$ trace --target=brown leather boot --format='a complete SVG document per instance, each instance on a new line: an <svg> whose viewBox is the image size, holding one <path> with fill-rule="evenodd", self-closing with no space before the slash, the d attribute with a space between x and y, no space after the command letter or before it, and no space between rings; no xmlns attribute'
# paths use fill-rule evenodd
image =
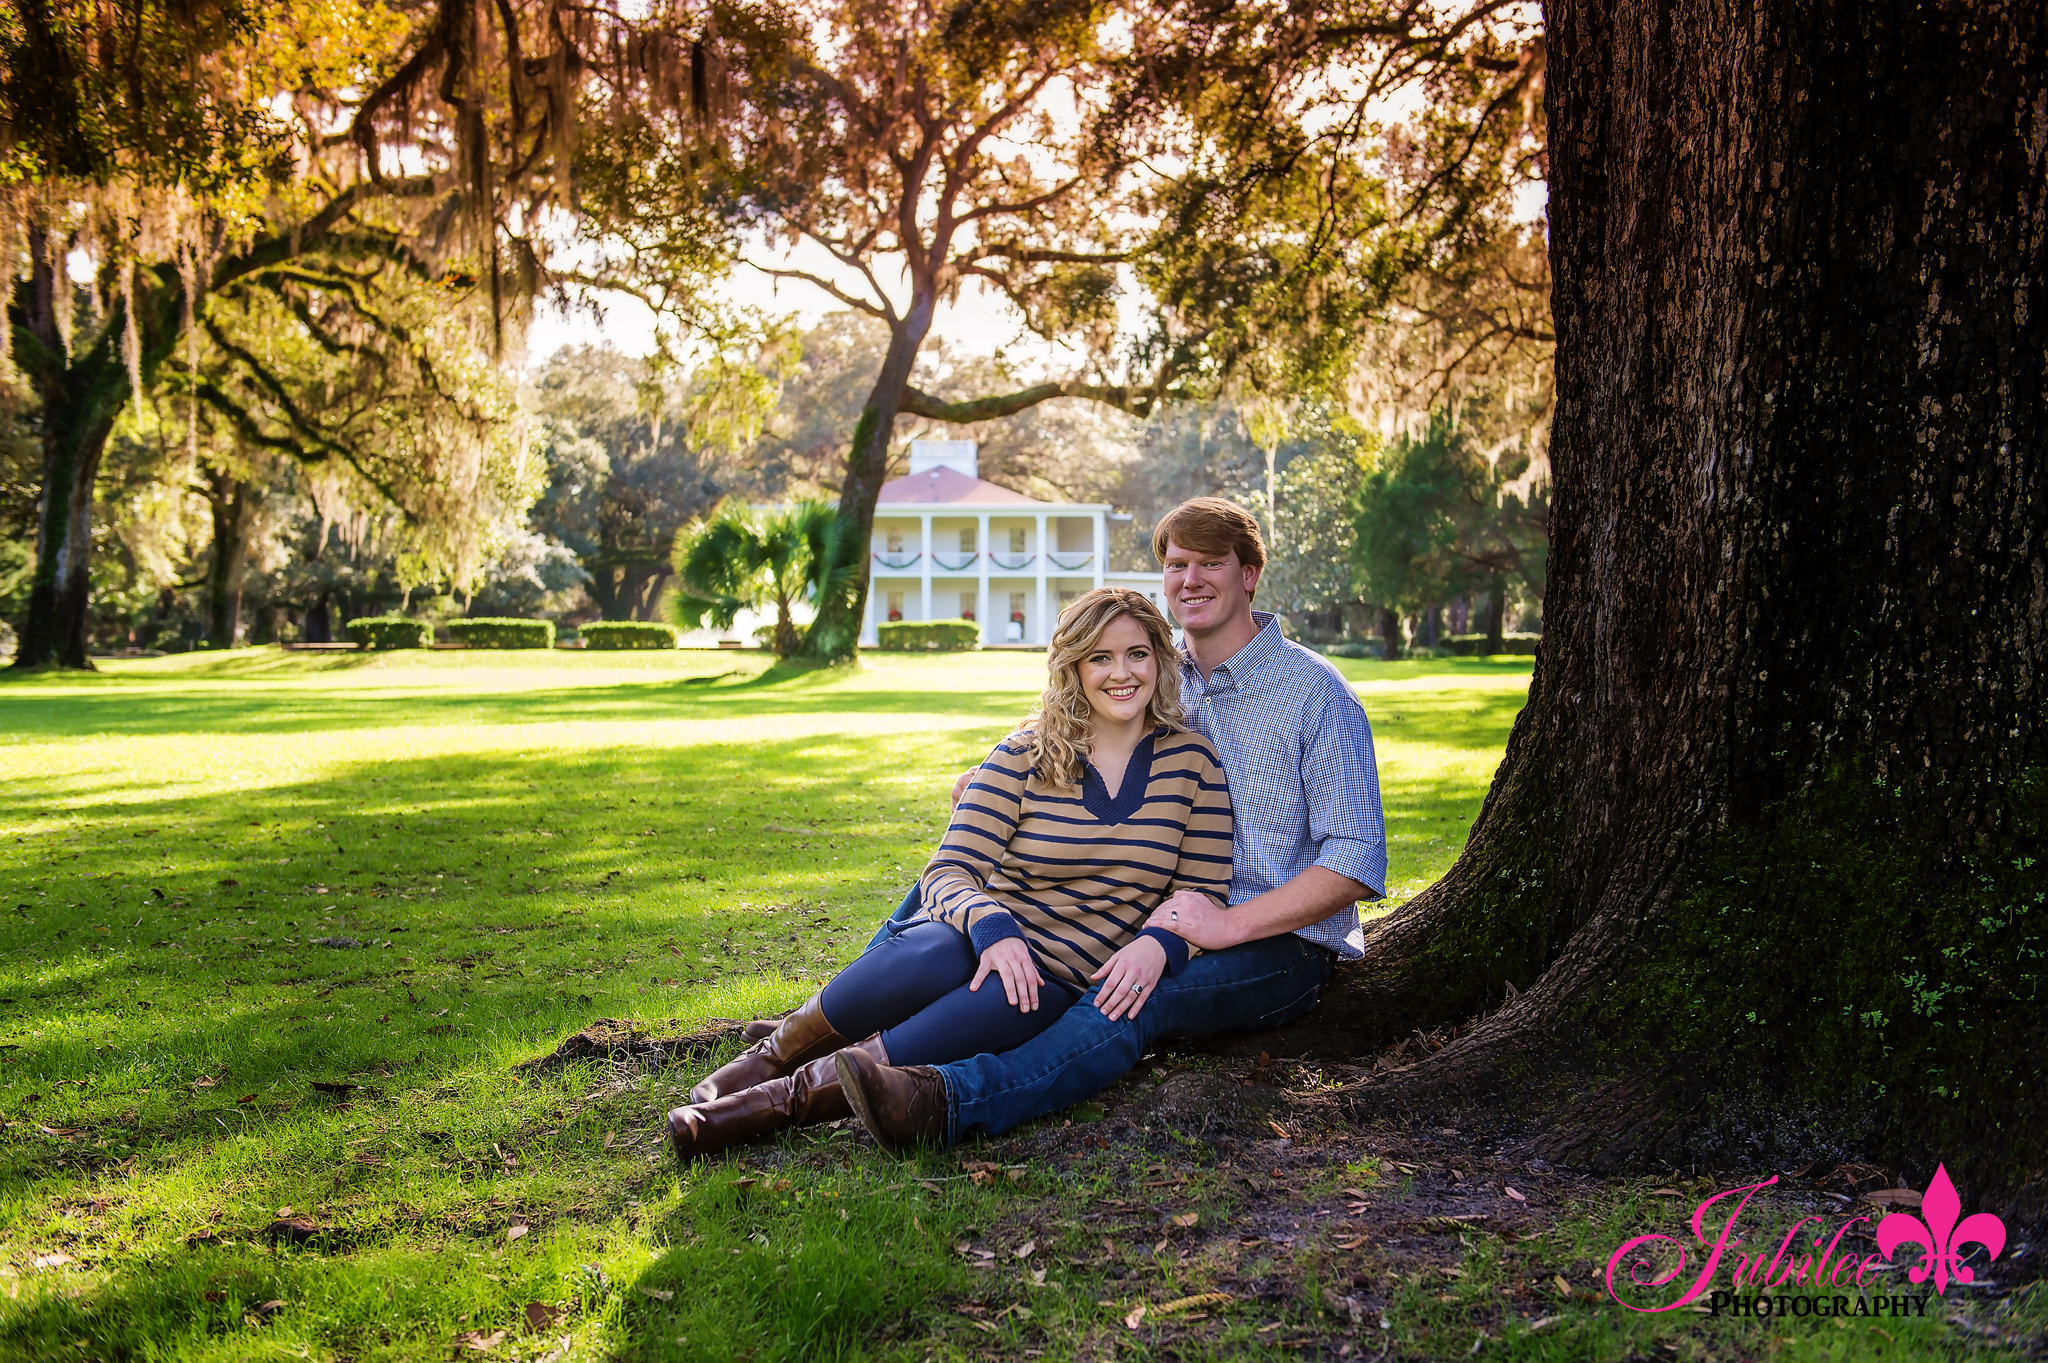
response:
<svg viewBox="0 0 2048 1363"><path fill-rule="evenodd" d="M896 1153L914 1144L944 1142L949 1104L943 1080L935 1068L928 1066L894 1067L863 1049L846 1049L833 1056L845 1099L883 1150Z"/></svg>
<svg viewBox="0 0 2048 1363"><path fill-rule="evenodd" d="M821 995L815 995L774 1027L773 1031L695 1086L689 1094L691 1105L701 1105L788 1075L805 1062L828 1055L849 1043L828 1024L820 1006Z"/></svg>
<svg viewBox="0 0 2048 1363"><path fill-rule="evenodd" d="M798 1067L793 1073L712 1101L676 1109L668 1115L671 1140L679 1162L685 1165L696 1156L712 1154L740 1144L757 1141L786 1129L838 1120L853 1115L838 1078L834 1056L824 1056ZM877 1034L849 1049L886 1062L886 1053Z"/></svg>

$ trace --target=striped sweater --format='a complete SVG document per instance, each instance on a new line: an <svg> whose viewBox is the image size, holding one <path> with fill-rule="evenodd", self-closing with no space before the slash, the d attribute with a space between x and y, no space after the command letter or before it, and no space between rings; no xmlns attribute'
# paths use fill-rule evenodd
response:
<svg viewBox="0 0 2048 1363"><path fill-rule="evenodd" d="M1114 798L1092 766L1086 764L1079 794L1050 787L1031 771L1027 735L1015 733L992 751L958 805L944 841L920 879L920 896L927 917L966 932L978 954L1003 937L1020 936L1030 946L1040 971L1085 993L1091 973L1139 932L1152 909L1171 892L1192 888L1227 904L1231 873L1232 813L1224 771L1210 742L1197 733L1173 733L1162 727L1139 742ZM1188 947L1181 939L1151 929L1167 949L1171 970L1186 962Z"/></svg>

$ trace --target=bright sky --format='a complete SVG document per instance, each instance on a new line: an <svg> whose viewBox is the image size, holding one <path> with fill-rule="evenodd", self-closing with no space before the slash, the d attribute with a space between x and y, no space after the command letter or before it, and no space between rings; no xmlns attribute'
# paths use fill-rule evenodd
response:
<svg viewBox="0 0 2048 1363"><path fill-rule="evenodd" d="M645 355L653 349L655 330L653 314L635 299L614 295L606 304L606 315L601 323L582 312L566 318L554 310L538 310L528 337L528 364L537 366L563 346L607 344L626 355ZM931 334L959 350L987 355L1002 347L1014 355L1021 351L1044 350L1050 360L1051 350L1028 336L1029 345L1018 344L1025 334L1020 317L1004 297L969 280L955 305L940 308ZM846 306L806 281L773 279L754 268L741 266L718 289L722 298L778 316L793 317L801 327L810 327L828 313L845 310ZM860 297L868 291L858 275L841 267L820 247L807 241L796 250L778 254L762 253L755 258L774 268L796 268L830 278L848 293Z"/></svg>

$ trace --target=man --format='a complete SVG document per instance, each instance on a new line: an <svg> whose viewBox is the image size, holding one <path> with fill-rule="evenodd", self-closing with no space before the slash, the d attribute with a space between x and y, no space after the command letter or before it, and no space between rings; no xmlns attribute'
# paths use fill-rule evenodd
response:
<svg viewBox="0 0 2048 1363"><path fill-rule="evenodd" d="M1148 921L1203 949L1178 972L1159 980L1152 997L1100 997L1100 984L1041 1035L1015 1050L935 1067L884 1067L862 1052L841 1051L837 1061L845 1093L870 1133L888 1150L919 1142L956 1143L977 1131L992 1135L1082 1100L1117 1080L1163 1037L1279 1026L1311 1010L1336 961L1363 955L1357 901L1384 895L1385 838L1370 725L1354 693L1326 659L1282 637L1274 616L1252 609L1266 554L1256 521L1244 508L1217 498L1197 498L1168 513L1154 532L1168 602L1183 631L1182 680L1191 723L1217 747L1231 788L1235 829L1230 907L1223 911L1202 895L1182 892L1161 903Z"/></svg>

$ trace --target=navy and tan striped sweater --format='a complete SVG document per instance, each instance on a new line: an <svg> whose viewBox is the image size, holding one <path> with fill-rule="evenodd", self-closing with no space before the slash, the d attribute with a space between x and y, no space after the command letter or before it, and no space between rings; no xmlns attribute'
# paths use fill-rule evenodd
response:
<svg viewBox="0 0 2048 1363"><path fill-rule="evenodd" d="M1020 936L1028 943L1042 973L1085 993L1091 973L1139 932L1153 908L1170 893L1191 888L1226 904L1231 873L1232 815L1225 775L1212 745L1198 733L1174 733L1162 727L1138 743L1115 797L1089 764L1080 791L1051 788L1030 770L1029 735L1015 733L992 751L958 804L944 842L920 878L920 896L927 917L965 931L978 953L1005 936ZM1188 948L1179 938L1160 934L1173 970L1186 961Z"/></svg>

